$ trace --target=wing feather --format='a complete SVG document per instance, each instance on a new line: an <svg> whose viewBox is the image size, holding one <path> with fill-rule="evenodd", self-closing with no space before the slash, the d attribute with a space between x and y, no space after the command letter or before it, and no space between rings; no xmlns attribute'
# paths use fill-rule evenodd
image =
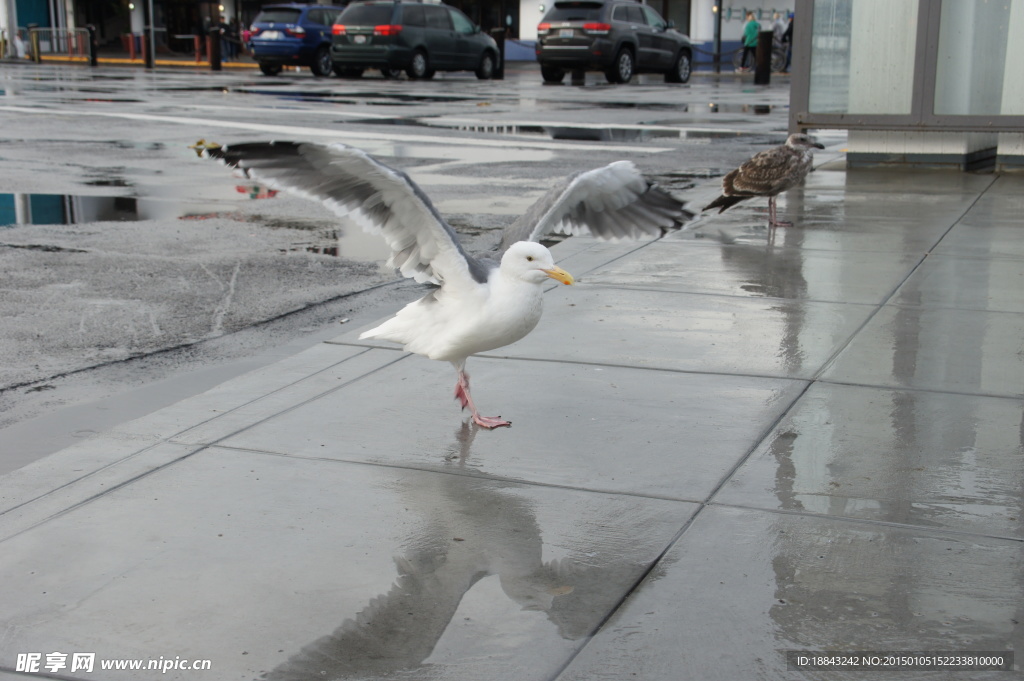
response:
<svg viewBox="0 0 1024 681"><path fill-rule="evenodd" d="M204 148L203 153L242 170L250 177L272 187L322 202L338 215L351 218L365 230L383 236L392 251L388 264L416 281L443 284L469 285L486 282L490 266L469 256L463 249L453 228L444 220L424 193L405 173L382 164L360 150L339 143L329 145L289 142L263 142Z"/></svg>
<svg viewBox="0 0 1024 681"><path fill-rule="evenodd" d="M630 161L619 161L601 168L576 174L559 182L504 231L500 247L502 251L517 241L538 241L548 234L591 234L598 238L608 240L633 239L649 236L660 236L671 230L679 229L685 221L693 217L693 213L684 208L683 203L655 185L650 184Z"/></svg>

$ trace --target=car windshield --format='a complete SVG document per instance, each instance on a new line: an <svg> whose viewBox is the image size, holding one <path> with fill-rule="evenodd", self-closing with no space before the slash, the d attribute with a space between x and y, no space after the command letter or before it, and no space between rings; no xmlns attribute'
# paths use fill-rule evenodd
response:
<svg viewBox="0 0 1024 681"><path fill-rule="evenodd" d="M357 4L351 5L343 11L336 21L340 24L374 26L390 23L394 5L390 4Z"/></svg>
<svg viewBox="0 0 1024 681"><path fill-rule="evenodd" d="M598 19L602 8L604 4L600 3L572 0L574 1L559 2L552 8L544 18L545 21L573 21Z"/></svg>
<svg viewBox="0 0 1024 681"><path fill-rule="evenodd" d="M278 8L273 9L267 9L260 12L253 23L286 23L290 24L298 22L301 13L300 9Z"/></svg>

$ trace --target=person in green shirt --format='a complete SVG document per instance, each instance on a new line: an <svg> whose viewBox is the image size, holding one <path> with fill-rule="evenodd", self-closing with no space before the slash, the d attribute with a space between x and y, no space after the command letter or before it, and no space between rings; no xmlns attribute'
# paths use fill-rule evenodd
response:
<svg viewBox="0 0 1024 681"><path fill-rule="evenodd" d="M740 71L749 71L755 54L758 41L758 35L760 31L760 24L754 17L754 12L748 12L746 16L747 22L744 28L743 43L743 54Z"/></svg>

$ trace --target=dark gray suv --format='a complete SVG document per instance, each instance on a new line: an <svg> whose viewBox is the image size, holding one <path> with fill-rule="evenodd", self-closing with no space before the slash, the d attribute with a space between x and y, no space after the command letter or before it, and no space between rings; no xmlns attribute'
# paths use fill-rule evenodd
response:
<svg viewBox="0 0 1024 681"><path fill-rule="evenodd" d="M333 28L331 55L335 72L345 77L360 77L366 68L378 68L387 77L394 77L404 70L411 79L431 79L437 70L446 71L468 70L475 72L479 79L492 79L499 64L500 54L495 40L485 33L458 9L444 4L380 0L368 2L354 2L339 16Z"/></svg>
<svg viewBox="0 0 1024 681"><path fill-rule="evenodd" d="M601 70L610 83L627 83L635 73L664 73L666 82L685 83L690 79L692 64L692 50L688 36L677 31L654 10L633 0L557 0L538 26L536 54L545 82L561 82L567 71Z"/></svg>

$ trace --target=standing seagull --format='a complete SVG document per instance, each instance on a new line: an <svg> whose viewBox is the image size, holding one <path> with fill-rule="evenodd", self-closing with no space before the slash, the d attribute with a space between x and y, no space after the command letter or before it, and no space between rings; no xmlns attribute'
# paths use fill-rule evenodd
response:
<svg viewBox="0 0 1024 681"><path fill-rule="evenodd" d="M724 192L702 210L720 207L719 214L739 202L755 196L769 196L769 227L792 226L790 222L777 221L776 216L776 196L801 183L811 168L813 159L812 148L824 149L822 145L806 134L794 134L789 136L785 144L759 153L725 176L722 183Z"/></svg>
<svg viewBox="0 0 1024 681"><path fill-rule="evenodd" d="M511 424L497 417L481 416L472 400L465 365L470 355L502 347L525 337L538 324L542 309L542 285L550 278L568 285L575 283L572 275L555 265L550 251L537 241L549 233L590 234L609 240L663 235L693 216L677 199L646 181L631 162L623 161L571 176L557 184L505 230L495 259L471 257L460 244L453 228L442 218L425 194L404 172L386 166L360 150L341 144L324 145L291 142L249 143L221 147L201 141L192 147L201 155L217 158L269 186L323 202L337 214L350 217L367 231L382 235L393 252L387 263L418 282L439 287L406 307L382 324L361 334L359 339L377 339L400 343L407 351L451 363L459 374L454 396L471 410L474 422L487 429Z"/></svg>

